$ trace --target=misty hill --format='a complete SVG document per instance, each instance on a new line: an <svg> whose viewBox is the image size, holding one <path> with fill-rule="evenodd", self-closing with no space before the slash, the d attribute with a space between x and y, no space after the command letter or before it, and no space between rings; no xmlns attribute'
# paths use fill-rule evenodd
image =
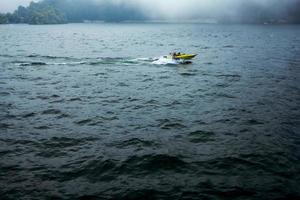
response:
<svg viewBox="0 0 300 200"><path fill-rule="evenodd" d="M95 21L117 22L126 20L139 21L150 20L154 18L157 20L169 20L163 17L162 13L156 13L155 17L144 11L140 7L136 6L137 2L131 3L135 1L116 1L110 0L106 1L102 0L43 0L34 4L32 1L28 7L20 6L14 13L0 14L0 23L17 23L40 24L57 24L73 22L83 22L84 20ZM300 23L300 0L290 0L289 3L284 3L280 0L273 0L269 5L263 5L257 1L249 1L244 2L244 1L236 6L235 10L229 10L211 13L208 12L203 14L202 12L193 13L192 18L210 18L222 23Z"/></svg>
<svg viewBox="0 0 300 200"><path fill-rule="evenodd" d="M0 15L0 23L17 23L40 24L59 24L73 22L84 22L82 21L87 20L94 21L92 20L113 21L136 20L142 20L147 19L135 9L130 7L125 4L116 5L108 1L104 4L100 4L95 1L71 0L44 0L39 2L31 2L28 7L19 6L17 10L13 14Z"/></svg>
<svg viewBox="0 0 300 200"><path fill-rule="evenodd" d="M66 17L65 16L62 11L58 9L54 3L54 1L44 1L37 3L31 2L29 6L26 8L22 6L19 6L17 10L12 14L7 14L6 17L8 22L11 23L18 23L39 24L57 24L66 23L67 21Z"/></svg>
<svg viewBox="0 0 300 200"><path fill-rule="evenodd" d="M254 1L248 1L244 2L238 6L237 11L234 15L229 16L225 16L218 21L228 23L245 23L249 24L256 23L274 23L272 24L285 23L296 24L300 23L300 0L292 0L288 1L276 0L272 0L272 4L263 5L258 3Z"/></svg>

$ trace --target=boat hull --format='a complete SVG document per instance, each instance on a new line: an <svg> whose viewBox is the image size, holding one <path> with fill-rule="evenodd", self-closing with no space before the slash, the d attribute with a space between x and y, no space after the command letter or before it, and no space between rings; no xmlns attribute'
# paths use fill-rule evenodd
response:
<svg viewBox="0 0 300 200"><path fill-rule="evenodd" d="M174 57L176 58L174 59L182 59L187 60L192 59L198 55L196 54L182 54Z"/></svg>

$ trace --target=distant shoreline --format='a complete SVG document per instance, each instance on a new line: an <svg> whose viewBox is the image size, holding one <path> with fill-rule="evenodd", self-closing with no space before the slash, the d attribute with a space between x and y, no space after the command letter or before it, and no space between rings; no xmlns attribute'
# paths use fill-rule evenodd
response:
<svg viewBox="0 0 300 200"><path fill-rule="evenodd" d="M41 25L58 25L77 24L197 24L201 24L206 25L204 24L211 25L300 25L299 23L239 23L219 22L211 22L191 21L169 21L157 20L137 21L130 21L132 20L124 21L100 21L96 20L98 21L89 21L77 22L57 23L49 23L39 24L19 23L4 23L0 24L1 25L30 25L34 26Z"/></svg>

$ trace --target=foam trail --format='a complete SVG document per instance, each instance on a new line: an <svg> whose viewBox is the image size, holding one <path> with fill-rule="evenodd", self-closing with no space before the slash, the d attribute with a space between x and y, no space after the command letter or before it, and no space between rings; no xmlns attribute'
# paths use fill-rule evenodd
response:
<svg viewBox="0 0 300 200"><path fill-rule="evenodd" d="M181 59L179 60L172 59L163 57L161 57L152 62L152 64L159 65L176 65L185 64L189 64L192 62L190 61L186 61Z"/></svg>
<svg viewBox="0 0 300 200"><path fill-rule="evenodd" d="M14 61L13 63L19 66L32 66L49 65L47 66L56 65L73 65L71 66L78 65L102 65L100 64L112 65L116 64L121 65L126 65L126 66L130 65L145 64L166 65L173 65L186 64L190 63L190 62L182 60L175 60L170 58L166 58L162 56L160 57L152 58L148 57L142 58L113 58L109 57L105 58L99 58L95 59L91 58L88 58L82 61L64 62L51 62L31 61Z"/></svg>
<svg viewBox="0 0 300 200"><path fill-rule="evenodd" d="M157 59L154 58L150 58L144 57L146 58L137 58L131 60L133 61L153 61Z"/></svg>

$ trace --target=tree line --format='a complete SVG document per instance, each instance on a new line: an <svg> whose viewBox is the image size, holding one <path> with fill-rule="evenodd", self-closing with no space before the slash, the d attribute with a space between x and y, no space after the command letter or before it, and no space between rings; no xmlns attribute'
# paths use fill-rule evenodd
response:
<svg viewBox="0 0 300 200"><path fill-rule="evenodd" d="M12 13L2 14L0 14L0 23L17 23L38 24L57 24L66 23L67 21L65 15L57 8L55 6L51 1L44 1L36 3L32 1L28 7L19 6L17 10Z"/></svg>
<svg viewBox="0 0 300 200"><path fill-rule="evenodd" d="M44 0L39 2L31 2L28 7L19 6L17 10L12 13L0 14L0 23L16 23L39 24L60 24L72 22L82 22L85 20L95 21L93 20L111 21L136 20L144 20L145 18L142 13L132 7L125 5L120 5L116 6L115 4L108 2L101 5L96 3L96 1L68 0Z"/></svg>

